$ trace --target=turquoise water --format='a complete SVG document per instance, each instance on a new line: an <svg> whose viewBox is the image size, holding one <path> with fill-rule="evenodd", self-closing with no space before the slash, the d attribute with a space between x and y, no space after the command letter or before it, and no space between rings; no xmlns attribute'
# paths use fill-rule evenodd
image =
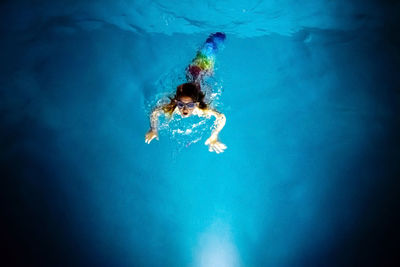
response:
<svg viewBox="0 0 400 267"><path fill-rule="evenodd" d="M99 1L95 4L85 1L52 3L43 0L33 3L2 3L0 87L2 196L6 226L4 241L9 257L16 265L53 266L183 266L206 267L267 266L352 266L395 262L393 237L397 231L397 179L399 172L399 41L395 2L376 3L316 1L301 5L294 1L202 2ZM162 126L159 140L145 145L144 136L149 127L149 112L156 103L174 93L176 86L185 81L185 69L209 34L223 30L227 36L224 49L217 54L215 75L208 80L210 91L218 94L212 106L224 113L228 120L219 137L229 148L221 154L210 153L204 144L213 121L196 118L181 119ZM181 134L193 125L197 125L190 134Z"/></svg>

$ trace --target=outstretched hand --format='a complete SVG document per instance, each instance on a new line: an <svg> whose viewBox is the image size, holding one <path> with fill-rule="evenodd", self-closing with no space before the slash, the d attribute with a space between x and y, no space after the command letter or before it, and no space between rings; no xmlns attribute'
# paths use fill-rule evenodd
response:
<svg viewBox="0 0 400 267"><path fill-rule="evenodd" d="M205 145L208 145L209 147L209 151L211 152L215 152L218 154L224 152L224 151L227 147L227 146L219 141L217 136L212 136L206 140Z"/></svg>
<svg viewBox="0 0 400 267"><path fill-rule="evenodd" d="M158 141L159 140L158 135L159 134L155 131L151 129L146 133L145 137L145 141L147 144L151 144L150 143L155 137Z"/></svg>

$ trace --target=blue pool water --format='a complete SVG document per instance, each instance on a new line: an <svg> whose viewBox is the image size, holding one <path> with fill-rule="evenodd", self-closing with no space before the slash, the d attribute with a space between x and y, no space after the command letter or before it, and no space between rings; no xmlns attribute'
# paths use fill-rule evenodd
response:
<svg viewBox="0 0 400 267"><path fill-rule="evenodd" d="M0 82L0 155L2 215L5 226L1 232L6 261L12 262L11 266L178 266L205 267L270 266L341 266L394 265L399 260L395 253L398 220L399 134L400 45L398 22L399 4L395 1L309 1L306 5L293 1L185 1L63 1L6 1L1 3ZM209 34L221 30L227 34L224 49L218 53L215 72L209 83L217 97L212 105L226 115L227 122L219 137L229 148L221 154L210 153L204 144L213 122L194 118L178 120L162 127L159 140L145 145L144 136L149 127L149 113L159 99L167 99L185 79L185 69ZM187 129L200 123L190 134L181 134Z"/></svg>

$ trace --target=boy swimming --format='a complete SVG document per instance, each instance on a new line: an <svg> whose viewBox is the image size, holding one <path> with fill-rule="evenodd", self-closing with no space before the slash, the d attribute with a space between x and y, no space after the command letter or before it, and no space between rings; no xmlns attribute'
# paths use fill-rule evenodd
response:
<svg viewBox="0 0 400 267"><path fill-rule="evenodd" d="M155 137L158 141L158 133L159 115L164 114L172 117L179 114L182 118L186 118L192 115L209 118L212 116L216 117L214 124L215 126L210 137L206 140L205 145L208 145L210 152L222 153L228 147L219 141L218 135L224 126L226 121L225 115L217 111L210 108L204 101L205 94L201 91L201 83L204 78L213 74L215 55L219 47L225 39L225 34L220 32L210 35L202 47L197 53L191 64L186 68L186 76L189 82L181 84L177 88L176 93L169 103L155 108L150 115L150 129L145 136L145 142L149 144Z"/></svg>

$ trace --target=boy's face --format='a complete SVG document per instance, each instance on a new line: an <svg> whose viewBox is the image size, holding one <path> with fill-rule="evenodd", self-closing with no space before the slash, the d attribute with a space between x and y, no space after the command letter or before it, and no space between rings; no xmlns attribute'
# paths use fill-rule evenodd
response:
<svg viewBox="0 0 400 267"><path fill-rule="evenodd" d="M189 117L192 113L197 104L195 103L191 97L186 96L183 96L177 101L177 105L181 115L184 118Z"/></svg>

